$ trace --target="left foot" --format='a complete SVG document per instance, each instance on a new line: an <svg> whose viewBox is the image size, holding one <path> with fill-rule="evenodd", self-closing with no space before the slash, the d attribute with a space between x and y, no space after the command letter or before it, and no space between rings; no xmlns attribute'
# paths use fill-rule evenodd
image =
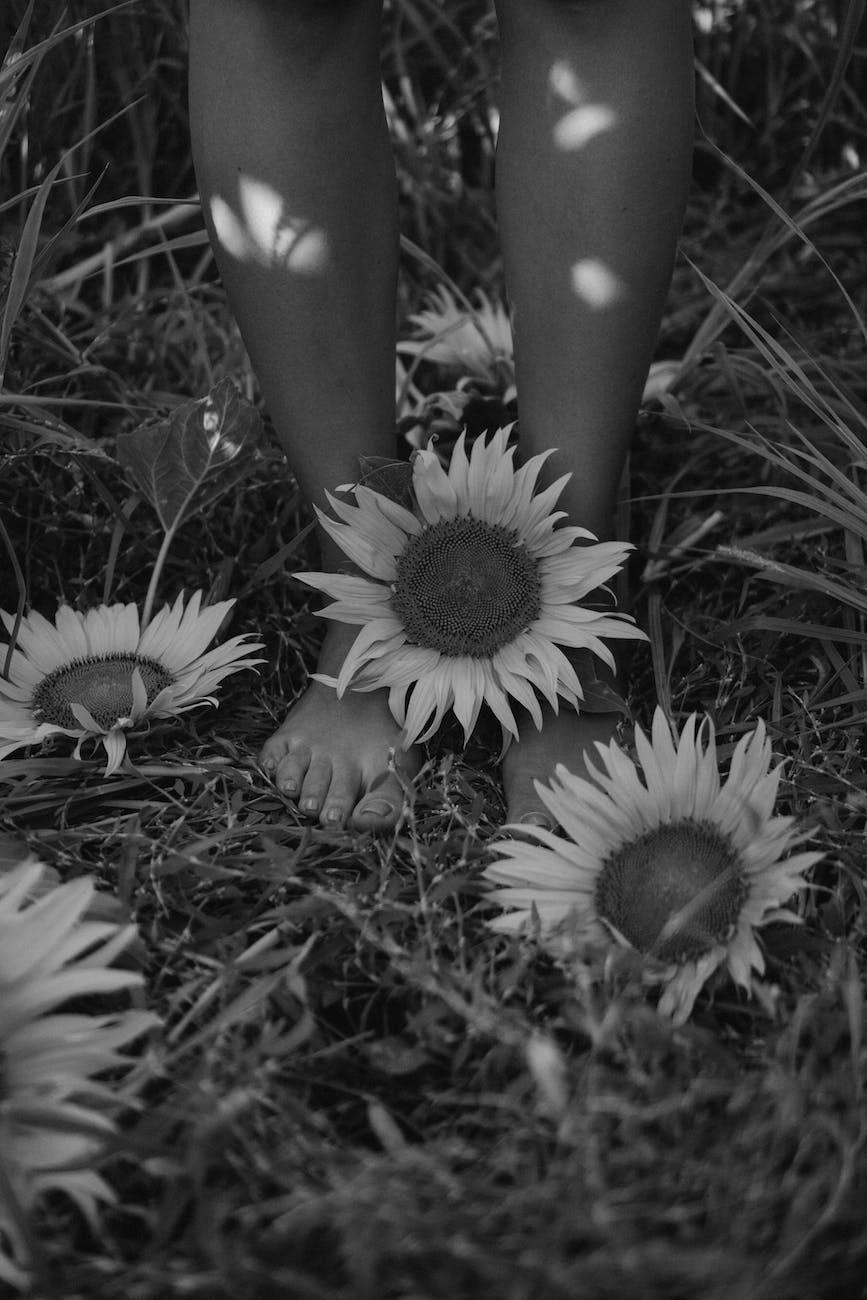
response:
<svg viewBox="0 0 867 1300"><path fill-rule="evenodd" d="M534 788L534 779L548 785L557 765L562 763L573 775L586 776L584 755L587 750L592 761L598 757L594 742L609 743L614 737L620 713L577 713L565 706L557 716L547 708L543 713L543 729L538 731L530 718L521 726L519 739L513 742L503 759L502 772L507 805L506 822L529 822L555 829L553 819Z"/></svg>

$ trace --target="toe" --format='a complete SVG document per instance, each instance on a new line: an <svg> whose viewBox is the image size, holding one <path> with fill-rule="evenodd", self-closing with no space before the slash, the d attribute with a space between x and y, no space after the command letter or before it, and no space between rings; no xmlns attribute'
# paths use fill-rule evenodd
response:
<svg viewBox="0 0 867 1300"><path fill-rule="evenodd" d="M330 759L324 756L314 755L311 759L301 787L298 803L300 811L307 816L315 817L319 815L328 796L331 783L332 766Z"/></svg>
<svg viewBox="0 0 867 1300"><path fill-rule="evenodd" d="M507 803L507 823L521 823L546 827L551 830L555 829L554 821L536 791L532 776L522 773L506 783Z"/></svg>
<svg viewBox="0 0 867 1300"><path fill-rule="evenodd" d="M403 808L403 790L396 776L391 773L373 787L358 801L351 818L352 825L358 830L378 830L391 829L397 824Z"/></svg>
<svg viewBox="0 0 867 1300"><path fill-rule="evenodd" d="M507 808L505 821L512 827L522 824L539 827L555 832L558 824L541 799L536 789L537 772L532 767L527 771L521 770L504 773L504 780Z"/></svg>
<svg viewBox="0 0 867 1300"><path fill-rule="evenodd" d="M334 762L327 794L323 800L319 816L320 822L329 829L342 828L346 823L358 795L360 784L359 776L356 768L351 765Z"/></svg>
<svg viewBox="0 0 867 1300"><path fill-rule="evenodd" d="M521 827L534 828L540 828L554 833L558 828L555 819L544 809L527 811L516 817L511 814L507 816L508 832L511 836L518 839L533 838L532 836L524 836Z"/></svg>
<svg viewBox="0 0 867 1300"><path fill-rule="evenodd" d="M258 756L258 763L269 775L274 776L281 764L289 749L289 738L282 730L278 730L264 742Z"/></svg>
<svg viewBox="0 0 867 1300"><path fill-rule="evenodd" d="M301 790L307 774L310 763L311 755L308 749L299 748L289 752L284 752L277 764L274 774L274 780L279 789L290 798L297 798Z"/></svg>

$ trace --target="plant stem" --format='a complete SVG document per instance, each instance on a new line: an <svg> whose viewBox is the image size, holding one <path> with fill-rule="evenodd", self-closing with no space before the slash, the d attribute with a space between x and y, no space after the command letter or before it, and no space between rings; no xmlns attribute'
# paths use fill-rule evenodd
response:
<svg viewBox="0 0 867 1300"><path fill-rule="evenodd" d="M143 632L150 620L159 580L176 529L172 526L164 535L154 566L145 600L141 621L141 631Z"/></svg>
<svg viewBox="0 0 867 1300"><path fill-rule="evenodd" d="M138 493L132 493L127 499L116 519L111 539L103 589L103 603L108 605L110 592L115 572L120 545L130 518L142 498Z"/></svg>
<svg viewBox="0 0 867 1300"><path fill-rule="evenodd" d="M26 602L26 583L12 543L4 524L0 518L0 535L9 556L18 591L18 600L15 619L11 633L9 643L2 670L2 677L8 680L12 657L14 652Z"/></svg>

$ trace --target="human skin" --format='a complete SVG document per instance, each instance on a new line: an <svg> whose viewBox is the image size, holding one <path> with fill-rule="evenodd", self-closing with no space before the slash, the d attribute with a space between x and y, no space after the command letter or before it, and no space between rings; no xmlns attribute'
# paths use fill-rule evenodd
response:
<svg viewBox="0 0 867 1300"><path fill-rule="evenodd" d="M307 501L325 508L325 491L357 477L358 455L394 455L394 310L398 257L396 181L380 88L380 0L191 0L190 95L192 145L203 208L223 281L279 437ZM514 314L521 457L554 447L547 478L573 472L559 505L602 540L611 536L613 508L667 292L687 191L694 128L690 0L498 0L501 72L496 201L507 289ZM302 812L332 827L387 828L399 817L403 790L388 761L400 734L383 692L337 696L332 689L313 681L262 750L260 760ZM545 711L541 732L526 715L502 765L509 821L548 818L533 785L561 762L576 771L588 746L611 738L617 715ZM358 629L328 624L318 670L335 675ZM394 762L409 777L419 768L420 753L397 749ZM344 567L346 558L322 535L322 567Z"/></svg>

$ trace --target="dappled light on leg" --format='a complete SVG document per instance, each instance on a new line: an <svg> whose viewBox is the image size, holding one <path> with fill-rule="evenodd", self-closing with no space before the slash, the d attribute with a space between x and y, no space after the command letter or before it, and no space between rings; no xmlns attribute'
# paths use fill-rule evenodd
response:
<svg viewBox="0 0 867 1300"><path fill-rule="evenodd" d="M571 269L571 281L575 293L591 310L600 311L612 306L627 297L628 291L625 283L605 262L598 258L589 257L576 260Z"/></svg>
<svg viewBox="0 0 867 1300"><path fill-rule="evenodd" d="M303 275L317 274L326 268L329 258L329 242L325 230L308 219L287 213L285 201L271 185L242 174L238 184L239 211L235 210L225 198L215 193L210 200L211 221L218 242L227 253L237 260Z"/></svg>
<svg viewBox="0 0 867 1300"><path fill-rule="evenodd" d="M685 200L692 144L692 55L689 5L682 0L612 0L603 4L531 4L523 0L497 0L502 45L501 118L497 174L498 206L507 288L515 323L515 359L522 456L558 447L547 468L552 476L573 471L561 501L573 522L610 537L617 492L658 331ZM565 710L545 717L541 731L526 717L503 767L509 819L547 818L534 782L548 777L558 762L581 762L584 750L614 734L616 714L577 715Z"/></svg>
<svg viewBox="0 0 867 1300"><path fill-rule="evenodd" d="M588 102L582 85L569 63L561 59L557 59L552 63L548 79L549 90L555 97L569 106L553 127L553 140L558 149L568 151L582 148L596 136L613 128L617 123L617 115L611 105L603 102Z"/></svg>
<svg viewBox="0 0 867 1300"><path fill-rule="evenodd" d="M507 291L514 314L516 379L523 455L554 446L562 449L549 467L552 475L576 469L562 501L573 519L603 537L609 532L622 468L655 344L685 202L692 147L692 59L690 9L685 0L616 0L603 4L529 4L522 0L497 0L501 42L501 119L497 163L497 202Z"/></svg>
<svg viewBox="0 0 867 1300"><path fill-rule="evenodd" d="M326 490L357 477L359 455L388 457L395 448L395 300L397 269L397 196L393 154L383 108L380 72L380 5L376 1L192 0L191 121L197 178L219 268L275 429L305 500L324 507ZM307 689L261 752L262 763L301 812L333 828L354 823L381 827L396 822L402 797L399 786L386 781L388 754L400 734L385 701L367 696L338 713L324 689ZM346 646L332 635L320 650L319 671L339 672ZM358 807L375 786L377 802Z"/></svg>

